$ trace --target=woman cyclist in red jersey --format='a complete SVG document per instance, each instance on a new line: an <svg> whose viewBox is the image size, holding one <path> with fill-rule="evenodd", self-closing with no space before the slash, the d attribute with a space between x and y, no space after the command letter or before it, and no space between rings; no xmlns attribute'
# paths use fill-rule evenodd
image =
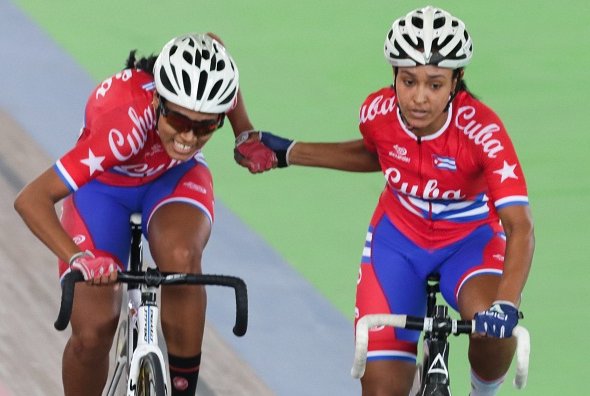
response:
<svg viewBox="0 0 590 396"><path fill-rule="evenodd" d="M393 68L394 84L369 95L360 109L360 140L333 143L311 143L297 142L264 132L247 132L237 137L235 159L253 173L290 165L312 166L362 172L382 170L387 181L369 226L360 268L355 309L356 318L375 313L393 313L423 316L425 312L425 283L429 274L439 273L441 291L447 302L465 318L475 318L477 335L471 337L468 355L472 370L472 396L495 395L504 379L515 350L515 341L510 335L520 316L518 307L531 264L534 247L533 228L524 176L512 144L498 116L469 92L463 79L465 67L472 57L472 42L463 22L442 9L430 7L415 10L394 21L385 41L385 58ZM362 381L363 395L408 395L414 375L418 332L386 328L370 331L367 368Z"/></svg>
<svg viewBox="0 0 590 396"><path fill-rule="evenodd" d="M113 284L116 279L116 268L125 268L129 251L129 218L131 213L141 212L144 232L148 240L152 256L161 271L200 273L202 254L210 235L213 218L213 189L211 176L201 150L227 116L235 134L252 128L238 90L239 75L235 63L218 38L203 34L188 34L171 39L158 55L135 59L135 51L130 54L126 69L103 81L91 94L86 105L84 124L75 146L51 167L25 187L15 200L15 207L33 233L58 256L60 277L73 269L80 270L88 284L77 287L71 322L72 332L63 355L63 380L65 395L100 395L107 379L110 349L120 314L121 289ZM162 290L162 325L167 344L173 395L194 395L198 377L205 315L206 297L204 287L179 286ZM58 218L54 205L64 198L62 216Z"/></svg>

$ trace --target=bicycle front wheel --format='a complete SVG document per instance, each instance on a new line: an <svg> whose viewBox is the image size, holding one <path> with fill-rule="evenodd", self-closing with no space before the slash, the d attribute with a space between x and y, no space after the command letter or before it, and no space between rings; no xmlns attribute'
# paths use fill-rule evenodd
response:
<svg viewBox="0 0 590 396"><path fill-rule="evenodd" d="M137 386L137 396L165 396L165 385L161 363L156 354L152 352L142 358Z"/></svg>

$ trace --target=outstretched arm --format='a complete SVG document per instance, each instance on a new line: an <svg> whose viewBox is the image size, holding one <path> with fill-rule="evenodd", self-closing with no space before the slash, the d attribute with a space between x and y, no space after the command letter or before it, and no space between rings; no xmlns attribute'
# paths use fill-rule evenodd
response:
<svg viewBox="0 0 590 396"><path fill-rule="evenodd" d="M237 163L249 169L251 173L260 173L278 167L285 167L291 165L328 168L332 169L355 172L371 172L381 170L377 155L367 149L362 140L330 143L320 143L298 142L277 136L268 132L249 131L241 134L236 140L236 147L234 151L234 157Z"/></svg>
<svg viewBox="0 0 590 396"><path fill-rule="evenodd" d="M344 142L328 143L314 143L296 142L291 149L289 153L288 162L291 165L295 165L328 168L346 171L357 172L371 172L380 170L379 162L376 154L367 150L362 139Z"/></svg>

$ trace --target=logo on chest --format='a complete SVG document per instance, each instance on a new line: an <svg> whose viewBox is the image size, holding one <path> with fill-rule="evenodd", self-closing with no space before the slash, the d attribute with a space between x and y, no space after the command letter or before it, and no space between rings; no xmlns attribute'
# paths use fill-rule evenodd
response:
<svg viewBox="0 0 590 396"><path fill-rule="evenodd" d="M400 170L394 167L391 167L386 170L384 175L388 185L395 190L403 194L417 197L428 200L437 199L459 200L465 198L460 189L454 190L441 190L438 186L438 180L431 178L424 183L417 180L412 180L403 176ZM421 183L423 186L421 191L420 189Z"/></svg>
<svg viewBox="0 0 590 396"><path fill-rule="evenodd" d="M457 169L455 158L433 154L432 157L433 165L435 169L454 171L458 170Z"/></svg>
<svg viewBox="0 0 590 396"><path fill-rule="evenodd" d="M407 149L396 144L395 143L392 150L387 154L391 157L401 161L405 163L410 163L410 158L406 155L408 154L408 150Z"/></svg>

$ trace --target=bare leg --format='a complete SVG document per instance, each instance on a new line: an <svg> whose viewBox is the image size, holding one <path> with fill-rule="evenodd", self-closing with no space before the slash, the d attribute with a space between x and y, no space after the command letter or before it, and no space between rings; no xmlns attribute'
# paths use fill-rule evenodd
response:
<svg viewBox="0 0 590 396"><path fill-rule="evenodd" d="M117 326L120 312L121 294L119 286L89 286L85 284L78 284L75 291L74 306L71 319L72 334L66 345L63 356L62 369L62 375L65 395L77 395L100 396L107 380L109 360L109 353Z"/></svg>
<svg viewBox="0 0 590 396"><path fill-rule="evenodd" d="M377 360L379 361L367 362L366 370L364 375L361 380L363 396L408 396L413 382L416 366L414 363L397 360Z"/></svg>
<svg viewBox="0 0 590 396"><path fill-rule="evenodd" d="M196 207L183 203L170 203L158 209L152 217L149 227L149 243L152 256L161 271L173 271L197 273L201 273L201 259L204 248L210 236L211 226L207 217ZM162 289L162 325L169 353L179 357L191 357L200 354L204 328L206 304L206 295L204 287L198 286L175 286Z"/></svg>

